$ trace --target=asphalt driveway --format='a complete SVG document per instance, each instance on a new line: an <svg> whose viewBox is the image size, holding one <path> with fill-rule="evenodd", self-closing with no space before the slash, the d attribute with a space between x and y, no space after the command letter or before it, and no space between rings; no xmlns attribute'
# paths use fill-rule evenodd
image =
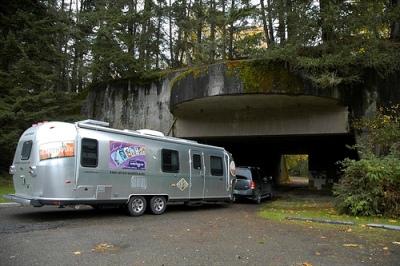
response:
<svg viewBox="0 0 400 266"><path fill-rule="evenodd" d="M266 200L261 205L245 202L230 204L207 204L197 207L188 207L181 204L169 205L165 213L158 216L147 214L140 217L129 217L119 210L98 211L85 206L78 210L65 208L47 207L38 208L28 207L12 207L0 208L0 265L149 265L310 265L397 265L400 260L400 232L374 228L377 237L367 238L357 233L348 226L336 225L328 227L322 227L317 224L286 220L282 221L274 221L257 217L258 210L270 201Z"/></svg>

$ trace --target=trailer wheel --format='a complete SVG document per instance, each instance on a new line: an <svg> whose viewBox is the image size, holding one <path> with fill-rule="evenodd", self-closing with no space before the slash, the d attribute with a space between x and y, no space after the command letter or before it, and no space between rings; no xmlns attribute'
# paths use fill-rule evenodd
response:
<svg viewBox="0 0 400 266"><path fill-rule="evenodd" d="M134 216L139 216L143 214L146 209L146 201L144 197L140 196L132 196L129 200L128 204L126 206L127 212L128 210L129 215Z"/></svg>
<svg viewBox="0 0 400 266"><path fill-rule="evenodd" d="M167 199L163 196L153 196L150 200L149 205L149 209L151 213L157 215L161 214L165 211L167 203L166 200Z"/></svg>

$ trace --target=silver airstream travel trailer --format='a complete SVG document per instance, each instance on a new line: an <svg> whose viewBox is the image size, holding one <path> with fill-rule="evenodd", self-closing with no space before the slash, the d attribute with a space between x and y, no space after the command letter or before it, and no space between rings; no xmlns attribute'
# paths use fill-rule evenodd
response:
<svg viewBox="0 0 400 266"><path fill-rule="evenodd" d="M230 154L222 148L198 143L193 141L164 136L161 132L146 130L122 130L109 128L108 123L94 120L86 120L74 123L50 122L39 124L26 130L20 138L10 171L13 176L15 194L3 195L3 199L37 207L45 205L72 206L83 204L99 208L110 205L125 206L130 215L139 216L147 209L154 214L162 214L168 202L183 202L187 204L199 204L206 202L232 201L235 178L235 164Z"/></svg>

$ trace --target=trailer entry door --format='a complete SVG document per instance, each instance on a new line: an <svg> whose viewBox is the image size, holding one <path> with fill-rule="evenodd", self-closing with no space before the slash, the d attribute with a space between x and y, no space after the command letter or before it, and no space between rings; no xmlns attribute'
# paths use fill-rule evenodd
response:
<svg viewBox="0 0 400 266"><path fill-rule="evenodd" d="M31 157L31 153L33 144L34 144L32 140L22 142L22 150L19 146L20 154L17 154L15 162L16 167L16 171L14 177L14 184L16 192L23 195L32 196L32 191L33 181L32 177L29 172L31 163L33 160Z"/></svg>
<svg viewBox="0 0 400 266"><path fill-rule="evenodd" d="M224 170L226 164L224 160L223 154L220 155L211 155L206 159L209 160L210 168L209 174L206 175L206 189L205 198L222 198L227 196L226 187L226 174Z"/></svg>
<svg viewBox="0 0 400 266"><path fill-rule="evenodd" d="M195 150L189 150L189 154L190 158L189 162L190 174L190 191L189 198L192 199L202 199L204 196L205 174L204 159L204 155L202 152Z"/></svg>

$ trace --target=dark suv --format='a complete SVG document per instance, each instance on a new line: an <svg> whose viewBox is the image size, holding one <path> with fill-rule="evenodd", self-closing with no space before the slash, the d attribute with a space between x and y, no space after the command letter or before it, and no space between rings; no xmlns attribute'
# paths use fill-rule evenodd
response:
<svg viewBox="0 0 400 266"><path fill-rule="evenodd" d="M258 167L245 166L247 167L236 167L236 182L235 187L233 192L235 199L244 198L250 199L254 201L258 204L260 203L262 198L266 198L268 197L272 199L273 191L273 186L272 177L267 175Z"/></svg>

